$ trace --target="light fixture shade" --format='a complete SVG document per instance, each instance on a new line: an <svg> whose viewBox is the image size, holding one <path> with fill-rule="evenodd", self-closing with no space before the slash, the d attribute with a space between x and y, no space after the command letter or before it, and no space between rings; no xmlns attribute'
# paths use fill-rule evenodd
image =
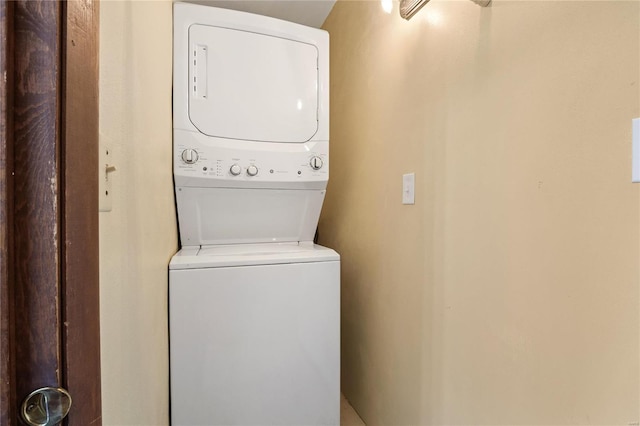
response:
<svg viewBox="0 0 640 426"><path fill-rule="evenodd" d="M430 0L400 0L400 4L399 9L401 17L408 20L424 6Z"/></svg>
<svg viewBox="0 0 640 426"><path fill-rule="evenodd" d="M400 5L399 9L401 17L408 20L420 10L430 0L400 0ZM471 0L480 6L484 7L488 6L491 2L491 0Z"/></svg>

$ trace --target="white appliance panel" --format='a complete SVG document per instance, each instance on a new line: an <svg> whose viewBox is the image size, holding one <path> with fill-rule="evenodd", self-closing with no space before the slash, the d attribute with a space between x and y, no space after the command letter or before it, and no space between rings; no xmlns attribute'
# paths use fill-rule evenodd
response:
<svg viewBox="0 0 640 426"><path fill-rule="evenodd" d="M268 17L230 10L187 3L174 3L174 42L173 121L174 129L180 129L209 135L213 139L219 139L206 120L213 118L207 115L211 105L237 108L234 98L249 100L257 105L244 106L239 110L246 119L247 111L257 111L276 118L272 124L265 123L259 115L253 114L243 124L242 135L236 127L229 128L235 136L221 136L240 141L245 135L247 140L287 142L300 142L310 139L316 141L329 141L329 37L326 31ZM226 41L241 44L220 46L217 42L210 53L208 32L211 28ZM237 72L238 79L220 83L220 74L215 74L218 65L226 75ZM192 102L206 93L211 104L204 102L202 108L194 111ZM207 69L193 65L194 51L196 56L207 56ZM249 41L275 51L265 52L249 45ZM291 123L281 123L286 117L291 117L300 123L290 127ZM193 77L200 77L203 85L198 85L194 94ZM238 120L227 109L220 111L234 122ZM191 33L192 27L194 37L201 31L204 38L195 43ZM219 52L227 56L224 64L212 52ZM265 135L257 135L260 127L250 128L256 122L266 131ZM265 79L270 82L267 86L259 86ZM223 91L217 94L213 90L214 86ZM257 93L251 93L249 86L256 88ZM287 127L292 134L282 135ZM220 93L223 100L212 99ZM285 69L287 65L281 60L286 60L291 68ZM233 94L226 89L235 87ZM194 114L201 114L200 118L194 118ZM293 74L292 80L284 80ZM286 126L277 130L279 124ZM274 92L276 97L268 98ZM213 117L215 123L220 121Z"/></svg>
<svg viewBox="0 0 640 426"><path fill-rule="evenodd" d="M339 261L310 263L180 270L170 270L171 408L172 425L339 425L339 414L340 363L339 358L340 325Z"/></svg>
<svg viewBox="0 0 640 426"><path fill-rule="evenodd" d="M273 243L243 244L224 245L194 246L183 247L171 260L169 268L173 270L182 269L194 269L235 266L267 265L314 262L339 261L339 255L333 250L314 244L310 242L295 242Z"/></svg>
<svg viewBox="0 0 640 426"><path fill-rule="evenodd" d="M237 189L177 187L176 194L182 246L291 241L313 241L326 190Z"/></svg>
<svg viewBox="0 0 640 426"><path fill-rule="evenodd" d="M276 142L304 142L310 140L318 130L318 49L313 45L283 38L239 30L205 25L192 25L189 29L189 41L191 54L189 80L191 87L189 97L189 113L191 121L200 132L210 136L233 139Z"/></svg>
<svg viewBox="0 0 640 426"><path fill-rule="evenodd" d="M197 133L178 130L174 131L174 174L176 186L243 188L314 189L325 189L328 181L329 167L329 141L316 141L299 144L284 144L216 139ZM183 153L187 150L195 153L190 164L183 159ZM251 176L247 173L250 166L256 167L256 174ZM236 174L232 174L232 167L237 167Z"/></svg>

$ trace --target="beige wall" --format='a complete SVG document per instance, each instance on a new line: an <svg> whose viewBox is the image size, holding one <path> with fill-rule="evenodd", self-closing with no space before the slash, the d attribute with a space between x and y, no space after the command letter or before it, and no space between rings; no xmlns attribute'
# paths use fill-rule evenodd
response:
<svg viewBox="0 0 640 426"><path fill-rule="evenodd" d="M340 251L342 258L343 391L367 424L626 424L639 421L639 382L640 186L630 184L631 119L640 116L640 2L511 2L495 0L489 9L481 9L470 1L433 0L409 22L399 19L396 2L391 16L382 12L378 1L343 1L338 1L324 26L331 33L331 177L320 227L321 242ZM401 206L401 174L416 172L416 206Z"/></svg>
<svg viewBox="0 0 640 426"><path fill-rule="evenodd" d="M177 249L177 236L173 195L171 152L172 136L171 121L172 11L170 2L121 2L103 1L100 5L100 123L101 141L111 147L117 171L112 174L113 211L100 214L101 321L103 422L104 426L143 425L168 425L167 264Z"/></svg>

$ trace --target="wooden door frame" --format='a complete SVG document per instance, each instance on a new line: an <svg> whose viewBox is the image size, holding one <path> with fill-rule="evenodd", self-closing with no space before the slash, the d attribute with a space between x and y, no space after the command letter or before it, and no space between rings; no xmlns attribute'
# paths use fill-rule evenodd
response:
<svg viewBox="0 0 640 426"><path fill-rule="evenodd" d="M13 342L13 295L12 291L13 273L13 240L13 181L12 177L13 163L13 143L4 143L13 140L11 106L13 102L12 96L13 74L7 71L13 69L13 3L9 1L0 1L0 76L7 76L0 79L0 140L2 144L0 148L0 379L0 425L5 426L13 425L16 414L15 405L15 394L11 386L15 381L15 370L12 363L15 358Z"/></svg>
<svg viewBox="0 0 640 426"><path fill-rule="evenodd" d="M0 0L0 75L7 75L0 82L0 244L0 426L18 426L18 408L28 389L38 386L61 386L69 390L74 402L66 424L76 426L101 425L99 320L98 129L98 2L90 0L73 0L66 2L51 2L44 0ZM43 324L35 321L42 317L49 319Z"/></svg>
<svg viewBox="0 0 640 426"><path fill-rule="evenodd" d="M62 220L63 248L63 329L62 337L65 377L63 381L77 403L76 407L70 415L70 425L101 425L100 332L99 299L99 156L99 1L76 0L65 2L62 39L64 44L63 75L64 104L62 118L64 130L62 185L64 189L63 216Z"/></svg>

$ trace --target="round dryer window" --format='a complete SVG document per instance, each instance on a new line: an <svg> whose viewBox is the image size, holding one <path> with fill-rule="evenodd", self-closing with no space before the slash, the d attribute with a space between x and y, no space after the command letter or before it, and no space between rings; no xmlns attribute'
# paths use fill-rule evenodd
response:
<svg viewBox="0 0 640 426"><path fill-rule="evenodd" d="M189 117L194 126L204 134L215 137L255 141L300 143L310 140L318 130L318 50L314 45L293 40L246 31L196 24L189 28L190 63L189 70Z"/></svg>

